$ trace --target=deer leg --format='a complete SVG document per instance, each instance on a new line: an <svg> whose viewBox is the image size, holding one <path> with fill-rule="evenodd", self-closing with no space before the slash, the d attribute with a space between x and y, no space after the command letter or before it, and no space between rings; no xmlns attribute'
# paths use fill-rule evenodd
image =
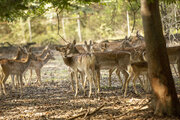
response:
<svg viewBox="0 0 180 120"><path fill-rule="evenodd" d="M2 88L2 83L3 75L2 73L0 80L0 95L4 94L3 93Z"/></svg>
<svg viewBox="0 0 180 120"><path fill-rule="evenodd" d="M100 68L99 68L97 69L96 70L96 77L98 89L98 94L100 91Z"/></svg>
<svg viewBox="0 0 180 120"><path fill-rule="evenodd" d="M14 75L11 75L12 85L12 90L15 90L15 86L14 79Z"/></svg>
<svg viewBox="0 0 180 120"><path fill-rule="evenodd" d="M138 94L136 87L136 83L135 83L139 75L139 74L140 73L136 74L135 75L133 78L133 85L135 93Z"/></svg>
<svg viewBox="0 0 180 120"><path fill-rule="evenodd" d="M172 66L174 70L176 75L179 76L177 72L174 64L172 64ZM178 67L178 64L177 65ZM178 71L179 73L179 70Z"/></svg>
<svg viewBox="0 0 180 120"><path fill-rule="evenodd" d="M81 76L82 87L84 92L84 97L86 94L86 84L87 80L85 79L87 79L87 75L83 72L80 72Z"/></svg>
<svg viewBox="0 0 180 120"><path fill-rule="evenodd" d="M108 80L109 84L108 82L110 88L111 86L111 76L113 72L115 69L114 67L113 69L109 69L109 82Z"/></svg>
<svg viewBox="0 0 180 120"><path fill-rule="evenodd" d="M97 72L94 68L93 70L93 80L95 88L95 89L96 94L100 94L98 92L98 85L96 77L97 76Z"/></svg>
<svg viewBox="0 0 180 120"><path fill-rule="evenodd" d="M27 84L30 84L30 81L32 81L32 69L28 69L30 70L30 76L28 81Z"/></svg>
<svg viewBox="0 0 180 120"><path fill-rule="evenodd" d="M124 97L126 97L127 91L129 85L129 81L132 79L133 75L131 72L129 76L127 79L126 81L125 79L125 83L123 84L125 84L125 88Z"/></svg>
<svg viewBox="0 0 180 120"><path fill-rule="evenodd" d="M80 78L81 76L80 80L81 78L82 89L85 90L86 85L86 81L84 72L80 72Z"/></svg>
<svg viewBox="0 0 180 120"><path fill-rule="evenodd" d="M37 85L41 85L41 73L40 69L35 69L37 77L37 81L35 81L39 84Z"/></svg>
<svg viewBox="0 0 180 120"><path fill-rule="evenodd" d="M120 82L123 87L123 83L120 75L120 69L118 68L117 67L116 74L117 75Z"/></svg>
<svg viewBox="0 0 180 120"><path fill-rule="evenodd" d="M4 76L2 78L1 83L4 95L7 95L5 85L5 83L9 75L10 74L4 74Z"/></svg>
<svg viewBox="0 0 180 120"><path fill-rule="evenodd" d="M20 87L21 81L20 80L20 76L18 75L16 75L16 83L17 83L16 87Z"/></svg>
<svg viewBox="0 0 180 120"><path fill-rule="evenodd" d="M88 70L86 74L87 74L86 80L87 78L89 82L89 93L88 97L91 97L92 91L92 75L93 77L92 72L91 70Z"/></svg>
<svg viewBox="0 0 180 120"><path fill-rule="evenodd" d="M122 92L125 88L125 86L127 82L127 80L130 75L124 70L122 70L122 74L123 74L125 78L124 85L122 81L122 90L121 88Z"/></svg>
<svg viewBox="0 0 180 120"><path fill-rule="evenodd" d="M74 83L74 78L73 80L74 74L74 72L71 72L71 83L73 92L75 92Z"/></svg>
<svg viewBox="0 0 180 120"><path fill-rule="evenodd" d="M23 92L22 91L23 83L22 78L22 74L19 74L21 75L17 75L19 76L20 86L20 91L21 97Z"/></svg>
<svg viewBox="0 0 180 120"><path fill-rule="evenodd" d="M178 72L178 74L179 72L178 77L180 77L180 57L177 62L177 66ZM175 68L174 67L174 69L175 69Z"/></svg>
<svg viewBox="0 0 180 120"><path fill-rule="evenodd" d="M25 81L27 81L27 79L25 73L23 73L23 77ZM25 82L25 83L26 83L27 82Z"/></svg>
<svg viewBox="0 0 180 120"><path fill-rule="evenodd" d="M144 90L144 85L141 78L138 76L138 78L140 82L140 83ZM144 79L144 74L143 77Z"/></svg>
<svg viewBox="0 0 180 120"><path fill-rule="evenodd" d="M76 82L76 86L75 97L77 97L78 91L79 87L78 89L79 86L78 73L76 70L74 73L75 80Z"/></svg>

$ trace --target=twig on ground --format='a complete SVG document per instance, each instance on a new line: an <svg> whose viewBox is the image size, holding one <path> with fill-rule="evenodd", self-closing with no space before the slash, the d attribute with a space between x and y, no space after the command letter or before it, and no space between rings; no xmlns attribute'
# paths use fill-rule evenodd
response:
<svg viewBox="0 0 180 120"><path fill-rule="evenodd" d="M85 115L84 116L84 120L90 112L90 111L89 107L88 109Z"/></svg>
<svg viewBox="0 0 180 120"><path fill-rule="evenodd" d="M83 117L84 115L84 118L88 116L88 117L93 115L99 111L100 109L104 107L104 104L102 105L94 110L95 111L90 112L90 110L87 110L87 112L82 113L78 115L68 118L66 119L69 120L73 120L79 117Z"/></svg>
<svg viewBox="0 0 180 120"><path fill-rule="evenodd" d="M129 113L135 112L135 111L139 110L150 103L152 101L150 100L144 104L137 109L136 109L129 111L126 112L118 116L116 116L109 119L113 119L121 117Z"/></svg>

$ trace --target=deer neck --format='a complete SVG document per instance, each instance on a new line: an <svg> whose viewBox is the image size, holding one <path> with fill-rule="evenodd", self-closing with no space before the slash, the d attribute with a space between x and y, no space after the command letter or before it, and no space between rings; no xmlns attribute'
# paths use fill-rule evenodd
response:
<svg viewBox="0 0 180 120"><path fill-rule="evenodd" d="M32 60L28 54L26 61L22 63L24 63L24 68L27 68L30 64Z"/></svg>
<svg viewBox="0 0 180 120"><path fill-rule="evenodd" d="M75 62L73 57L63 57L63 60L66 65L70 67L72 67Z"/></svg>
<svg viewBox="0 0 180 120"><path fill-rule="evenodd" d="M23 58L23 53L20 51L19 50L16 56L15 60L21 60L22 56Z"/></svg>
<svg viewBox="0 0 180 120"><path fill-rule="evenodd" d="M44 49L46 50L42 50L44 51L39 55L39 58L43 58L42 59L47 55L48 51L49 50Z"/></svg>
<svg viewBox="0 0 180 120"><path fill-rule="evenodd" d="M43 65L46 64L50 59L51 57L48 53L46 56L42 61Z"/></svg>

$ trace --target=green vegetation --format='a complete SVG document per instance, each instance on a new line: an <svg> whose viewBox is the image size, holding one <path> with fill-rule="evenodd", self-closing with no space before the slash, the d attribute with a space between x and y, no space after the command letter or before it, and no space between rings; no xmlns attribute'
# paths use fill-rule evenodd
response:
<svg viewBox="0 0 180 120"><path fill-rule="evenodd" d="M126 1L110 0L106 2L95 3L100 0L91 0L85 1L81 0L73 1L67 0L63 0L60 2L56 0L48 1L50 0L41 0L38 2L35 0L18 0L15 5L15 7L13 6L14 2L13 0L8 0L9 2L4 0L0 2L0 6L9 6L6 8L1 7L1 11L0 18L0 34L1 42L10 42L15 44L28 42L35 41L40 44L43 44L47 42L58 43L64 43L60 36L64 38L69 41L75 40L80 41L78 33L78 27L77 18L80 17L80 28L82 40L90 40L97 41L95 40L116 39L123 38L128 34L127 19L127 10L129 15L129 23L130 27L131 35L138 31L142 34L142 22L140 12L140 1ZM180 7L176 4L166 6L168 13L163 16L167 16L171 18L171 21L175 22L174 13L170 12L176 7L177 16L179 15L178 8ZM167 28L171 28L170 33L179 33L180 31L174 28L178 26L171 26ZM58 32L58 24L57 13L59 18L59 35ZM164 20L166 24L169 19ZM28 18L28 17L30 17L30 22ZM64 21L64 27L62 26Z"/></svg>

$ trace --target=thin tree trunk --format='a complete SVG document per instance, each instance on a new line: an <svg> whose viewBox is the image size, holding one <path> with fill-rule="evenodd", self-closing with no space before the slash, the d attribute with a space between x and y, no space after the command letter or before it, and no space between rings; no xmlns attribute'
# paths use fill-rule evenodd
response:
<svg viewBox="0 0 180 120"><path fill-rule="evenodd" d="M26 42L25 38L25 34L24 23L22 18L20 18L20 22L22 33L22 43L25 43Z"/></svg>
<svg viewBox="0 0 180 120"><path fill-rule="evenodd" d="M127 10L127 24L128 34L128 38L130 35L130 29L129 18L129 14Z"/></svg>
<svg viewBox="0 0 180 120"><path fill-rule="evenodd" d="M159 8L159 1L157 0L153 0L153 3L148 0L141 0L141 11L143 22L144 33L146 45L148 60L148 71L152 87L154 94L154 101L153 103L154 113L158 115L179 115L180 111L179 108L180 110L179 100L178 100L174 82L170 68L169 61L167 53L165 39L163 35L160 15Z"/></svg>
<svg viewBox="0 0 180 120"><path fill-rule="evenodd" d="M65 20L66 19L62 18L62 25L63 35L64 39L66 39L66 35L65 28Z"/></svg>
<svg viewBox="0 0 180 120"><path fill-rule="evenodd" d="M80 17L79 14L77 19L78 29L78 34L80 42L82 42L81 30L80 27L81 29L80 24Z"/></svg>
<svg viewBox="0 0 180 120"><path fill-rule="evenodd" d="M29 32L30 43L31 41L32 43L32 38L31 25L31 21L29 16L28 20Z"/></svg>

